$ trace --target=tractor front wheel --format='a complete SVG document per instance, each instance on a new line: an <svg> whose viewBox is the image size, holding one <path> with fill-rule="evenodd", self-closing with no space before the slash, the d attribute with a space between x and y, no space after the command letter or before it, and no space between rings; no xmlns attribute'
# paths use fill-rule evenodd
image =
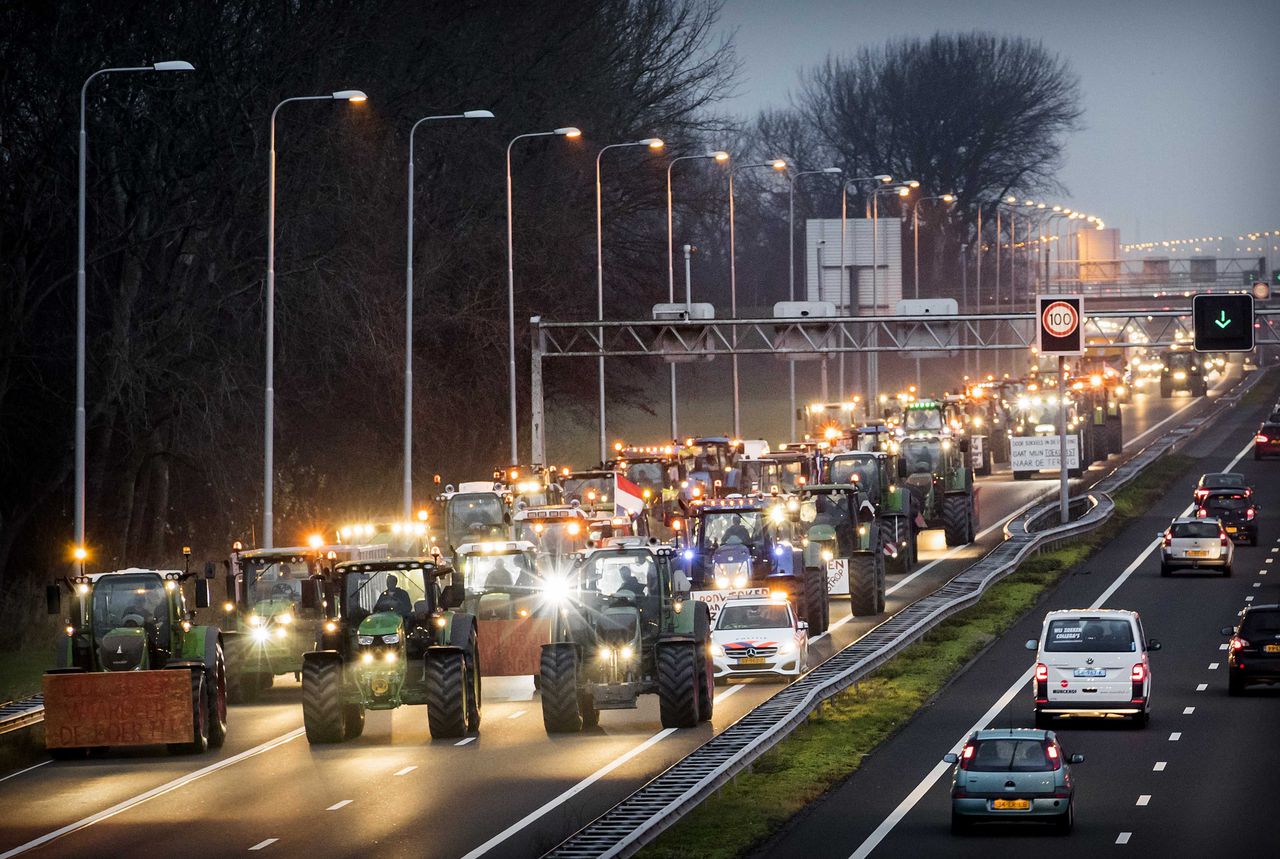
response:
<svg viewBox="0 0 1280 859"><path fill-rule="evenodd" d="M850 611L852 616L872 616L878 614L883 598L883 565L878 563L874 554L858 553L849 558L849 581Z"/></svg>
<svg viewBox="0 0 1280 859"><path fill-rule="evenodd" d="M429 729L433 739L455 738L464 736L467 731L468 697L469 688L464 654L454 651L439 653L428 653L426 657L426 692Z"/></svg>
<svg viewBox="0 0 1280 859"><path fill-rule="evenodd" d="M210 687L206 679L206 672L202 669L190 670L193 739L186 743L169 743L169 752L180 753L201 754L208 750L210 743L210 722L211 698Z"/></svg>
<svg viewBox="0 0 1280 859"><path fill-rule="evenodd" d="M661 722L664 728L695 728L699 720L699 694L702 688L702 678L698 677L695 646L682 643L657 646L657 667Z"/></svg>
<svg viewBox="0 0 1280 859"><path fill-rule="evenodd" d="M809 624L810 634L815 635L820 634L826 630L824 609L827 602L826 572L825 567L809 568L804 570L802 588L804 595L804 619Z"/></svg>
<svg viewBox="0 0 1280 859"><path fill-rule="evenodd" d="M709 609L705 603L697 602L697 614L695 620L695 635L697 659L697 670L700 683L698 703L698 721L703 722L710 721L713 717L715 694L714 664L710 653L711 637L710 628L711 624ZM825 570L821 573L825 583ZM825 596L825 586L823 592Z"/></svg>
<svg viewBox="0 0 1280 859"><path fill-rule="evenodd" d="M209 709L208 718L209 732L208 741L211 748L221 748L225 741L227 730L227 676L225 659L221 645L215 645L215 661L210 678L212 682L208 697Z"/></svg>
<svg viewBox="0 0 1280 859"><path fill-rule="evenodd" d="M579 695L577 682L578 662L577 651L570 645L543 645L540 664L540 693L544 726L548 734L580 732L584 723L582 708L583 700Z"/></svg>
<svg viewBox="0 0 1280 859"><path fill-rule="evenodd" d="M302 672L302 701L305 733L310 744L340 743L346 736L347 728L342 697L342 664L336 660L305 661Z"/></svg>

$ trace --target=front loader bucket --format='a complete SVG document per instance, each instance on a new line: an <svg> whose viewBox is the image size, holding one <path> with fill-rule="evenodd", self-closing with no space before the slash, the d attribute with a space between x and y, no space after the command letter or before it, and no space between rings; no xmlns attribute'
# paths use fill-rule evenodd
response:
<svg viewBox="0 0 1280 859"><path fill-rule="evenodd" d="M482 676L511 676L534 675L539 674L542 645L550 641L550 621L544 617L527 617L514 619L485 619L476 624L478 633L477 644L481 657Z"/></svg>
<svg viewBox="0 0 1280 859"><path fill-rule="evenodd" d="M43 676L44 716L46 747L50 749L178 743L190 743L193 738L193 699L191 674L185 670L146 670L113 672L50 672Z"/></svg>

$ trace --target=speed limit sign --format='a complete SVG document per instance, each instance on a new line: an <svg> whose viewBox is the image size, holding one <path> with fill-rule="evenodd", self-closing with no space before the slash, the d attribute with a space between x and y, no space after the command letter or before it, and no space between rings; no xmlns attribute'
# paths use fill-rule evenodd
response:
<svg viewBox="0 0 1280 859"><path fill-rule="evenodd" d="M1038 331L1037 346L1040 354L1062 356L1083 355L1083 344L1081 331L1083 324L1082 296L1077 295L1038 296Z"/></svg>

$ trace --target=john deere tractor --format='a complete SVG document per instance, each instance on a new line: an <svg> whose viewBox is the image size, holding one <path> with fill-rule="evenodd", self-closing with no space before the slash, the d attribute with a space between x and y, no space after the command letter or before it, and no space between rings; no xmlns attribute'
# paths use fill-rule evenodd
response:
<svg viewBox="0 0 1280 859"><path fill-rule="evenodd" d="M452 569L426 557L341 562L326 576L324 590L329 616L323 626L321 648L303 655L302 686L304 725L309 743L334 743L357 737L363 732L366 710L385 710L407 705L425 705L432 738L455 738L480 729L481 675L475 615L453 610L464 602L461 583L440 586L443 579L452 578Z"/></svg>
<svg viewBox="0 0 1280 859"><path fill-rule="evenodd" d="M880 545L892 548L887 553L886 563L891 573L908 573L917 563L917 544L919 502L900 478L900 462L896 452L899 442L886 440L875 449L840 453L824 460L824 482L830 484L857 484L874 510ZM869 437L860 433L859 438Z"/></svg>
<svg viewBox="0 0 1280 859"><path fill-rule="evenodd" d="M919 434L903 438L900 443L900 454L906 474L905 483L918 502L920 513L926 528L943 528L947 546L958 546L973 542L977 525L973 469L967 460L964 440L944 435Z"/></svg>
<svg viewBox="0 0 1280 859"><path fill-rule="evenodd" d="M569 733L598 725L601 710L635 708L640 694L658 694L662 726L669 728L689 728L712 718L714 685L710 646L710 615L706 604L691 599L688 579L674 565L672 548L638 538L615 538L602 547L585 550L572 568L562 596L563 603L553 622L552 641L541 648L540 682L543 719L548 733Z"/></svg>
<svg viewBox="0 0 1280 859"><path fill-rule="evenodd" d="M56 667L43 676L45 742L54 758L70 759L115 746L165 744L170 751L199 753L222 746L226 735L226 671L218 628L195 624L182 594L182 583L192 575L186 571L129 568L117 571L75 576L63 582L71 594L71 609L64 622L65 635L57 645ZM196 608L209 606L209 581L214 571L211 563L196 588ZM47 596L50 615L63 613L59 586L50 584Z"/></svg>
<svg viewBox="0 0 1280 859"><path fill-rule="evenodd" d="M800 523L807 529L804 551L805 568L827 576L828 589L831 594L849 594L851 614L858 616L880 614L885 607L885 553L874 507L859 484L813 484L798 491Z"/></svg>

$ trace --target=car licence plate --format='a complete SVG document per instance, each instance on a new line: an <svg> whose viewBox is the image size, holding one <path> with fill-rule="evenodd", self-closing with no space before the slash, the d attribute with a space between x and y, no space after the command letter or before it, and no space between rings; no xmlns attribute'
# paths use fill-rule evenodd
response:
<svg viewBox="0 0 1280 859"><path fill-rule="evenodd" d="M1238 528L1231 526L1227 526L1225 529L1227 533L1232 534L1237 534Z"/></svg>
<svg viewBox="0 0 1280 859"><path fill-rule="evenodd" d="M1271 653L1280 653L1280 644L1268 644L1263 647L1264 652Z"/></svg>
<svg viewBox="0 0 1280 859"><path fill-rule="evenodd" d="M741 665L761 665L766 662L766 658L762 657L747 657L738 659L736 664Z"/></svg>
<svg viewBox="0 0 1280 859"><path fill-rule="evenodd" d="M1208 550L1190 549L1185 552L1188 557L1208 557Z"/></svg>
<svg viewBox="0 0 1280 859"><path fill-rule="evenodd" d="M1026 799L997 799L993 801L993 809L998 810L1026 810L1030 808L1030 800Z"/></svg>
<svg viewBox="0 0 1280 859"><path fill-rule="evenodd" d="M1106 672L1105 669L1077 669L1073 672L1075 677L1090 678L1101 678L1106 676Z"/></svg>

